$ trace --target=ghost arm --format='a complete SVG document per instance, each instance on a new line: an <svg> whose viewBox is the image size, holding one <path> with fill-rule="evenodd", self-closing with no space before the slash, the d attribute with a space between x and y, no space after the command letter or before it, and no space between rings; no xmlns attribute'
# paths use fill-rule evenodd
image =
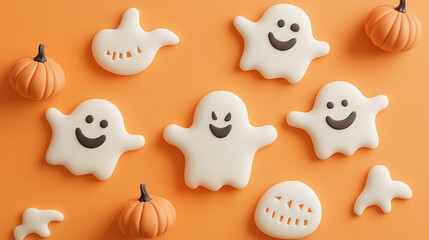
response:
<svg viewBox="0 0 429 240"><path fill-rule="evenodd" d="M54 108L50 108L46 111L45 115L52 129L53 129L58 126L59 126L59 122L63 120L66 116L57 110L57 109Z"/></svg>
<svg viewBox="0 0 429 240"><path fill-rule="evenodd" d="M236 28L240 34L244 36L248 34L250 30L255 23L241 16L237 16L234 20L234 22L233 23Z"/></svg>
<svg viewBox="0 0 429 240"><path fill-rule="evenodd" d="M369 99L371 107L372 105L374 109L375 109L376 113L384 109L388 106L389 102L388 98L384 95L379 95L375 97Z"/></svg>
<svg viewBox="0 0 429 240"><path fill-rule="evenodd" d="M287 123L291 126L298 128L305 129L309 127L311 125L308 114L310 113L293 111L287 115Z"/></svg>
<svg viewBox="0 0 429 240"><path fill-rule="evenodd" d="M150 33L154 39L155 41L153 42L159 44L158 48L159 47L160 47L168 45L175 45L179 43L179 39L177 35L170 31L165 29L160 28L152 31Z"/></svg>
<svg viewBox="0 0 429 240"><path fill-rule="evenodd" d="M144 146L145 142L145 138L143 136L139 135L135 135L127 134L125 137L124 142L125 143L123 143L126 148L130 150L135 150L140 148Z"/></svg>
<svg viewBox="0 0 429 240"><path fill-rule="evenodd" d="M254 128L253 137L253 139L258 147L263 147L268 145L272 143L276 140L277 136L277 132L275 128L273 126L269 125L264 125L266 126L258 127Z"/></svg>
<svg viewBox="0 0 429 240"><path fill-rule="evenodd" d="M323 41L317 41L316 39L316 42L314 46L314 57L316 58L321 57L327 55L330 51L330 47L328 43Z"/></svg>
<svg viewBox="0 0 429 240"><path fill-rule="evenodd" d="M189 132L187 128L184 128L177 125L171 124L165 128L164 133L163 131L163 136L166 142L179 148L181 148L185 147L188 137Z"/></svg>

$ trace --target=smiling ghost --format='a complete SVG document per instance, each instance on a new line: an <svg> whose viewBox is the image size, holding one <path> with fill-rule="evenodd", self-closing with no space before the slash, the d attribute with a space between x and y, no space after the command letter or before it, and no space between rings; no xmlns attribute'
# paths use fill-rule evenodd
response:
<svg viewBox="0 0 429 240"><path fill-rule="evenodd" d="M312 30L310 20L304 11L295 6L287 4L280 4L273 6L267 10L258 22L252 22L243 17L239 16L234 19L234 25L245 40L245 48L240 63L241 69L245 71L256 69L267 79L280 78L285 78L291 83L296 83L300 81L304 75L311 61L315 58L323 56L329 53L330 49L329 45L325 42L315 40L312 34Z"/></svg>
<svg viewBox="0 0 429 240"><path fill-rule="evenodd" d="M161 47L169 45L175 45L179 43L179 39L175 34L168 30L160 28L149 32L144 31L141 27L139 21L139 11L135 8L129 8L124 14L121 22L118 28L114 29L106 29L102 30L95 35L92 44L92 49L93 55L98 64L108 71L121 75L131 75L139 73L148 67L152 62L157 52Z"/></svg>
<svg viewBox="0 0 429 240"><path fill-rule="evenodd" d="M250 177L253 158L255 153L258 149L270 144L277 138L277 130L272 126L268 125L260 127L253 127L249 122L246 106L240 98L232 93L224 91L216 91L205 96L199 103L195 111L194 122L190 128L183 128L176 125L168 125L164 131L164 139L169 143L181 149L185 157L186 162L185 169L185 181L188 187L194 189L199 186L203 186L213 191L217 191L224 185L230 185L235 188L242 189L248 184Z"/></svg>
<svg viewBox="0 0 429 240"><path fill-rule="evenodd" d="M295 127L303 129L308 132L313 142L316 154L321 159L327 159L334 153L339 152L349 156L361 147L366 147L372 149L376 148L379 144L379 140L376 128L375 119L377 113L387 107L388 103L388 97L381 95L371 98L366 98L356 87L351 84L346 82L339 81L327 84L320 90L316 98L314 108L309 112L290 112L287 117L288 124Z"/></svg>
<svg viewBox="0 0 429 240"><path fill-rule="evenodd" d="M100 99L92 99L82 103L69 115L64 115L54 108L47 109L46 117L52 128L52 139L46 155L47 162L53 165L63 165L75 175L92 174L100 180L107 180L112 174L119 158L124 152L141 148L145 144L145 139L139 135L131 135L126 131L121 113L117 107L108 101Z"/></svg>

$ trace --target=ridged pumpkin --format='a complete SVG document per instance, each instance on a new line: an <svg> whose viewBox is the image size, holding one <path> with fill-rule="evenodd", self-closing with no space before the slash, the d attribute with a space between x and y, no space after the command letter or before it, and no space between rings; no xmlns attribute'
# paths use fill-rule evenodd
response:
<svg viewBox="0 0 429 240"><path fill-rule="evenodd" d="M129 237L134 237L153 238L156 236L163 234L173 226L176 216L175 210L172 204L164 198L155 196L150 197L144 184L140 184L141 195L139 199L132 199L125 203L117 215L117 223L122 233Z"/></svg>
<svg viewBox="0 0 429 240"><path fill-rule="evenodd" d="M9 73L9 80L12 87L22 96L34 100L46 99L55 96L63 89L65 82L65 75L61 66L51 58L46 58L43 44L39 44L38 55L35 57L24 57L17 60L13 66Z"/></svg>
<svg viewBox="0 0 429 240"><path fill-rule="evenodd" d="M407 51L415 47L420 40L422 29L420 22L414 15L406 12L406 0L400 0L400 4L396 8L387 5L379 6L371 11L366 18L365 23L365 30L368 36L374 44L384 50L392 52L400 52Z"/></svg>

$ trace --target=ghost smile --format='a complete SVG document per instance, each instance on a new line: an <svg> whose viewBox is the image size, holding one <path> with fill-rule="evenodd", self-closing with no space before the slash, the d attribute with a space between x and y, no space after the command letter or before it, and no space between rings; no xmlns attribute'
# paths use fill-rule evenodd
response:
<svg viewBox="0 0 429 240"><path fill-rule="evenodd" d="M76 136L77 139L82 146L93 149L93 148L97 148L102 145L105 141L106 140L106 136L104 135L102 135L96 138L89 138L85 136L82 132L80 128L76 128L75 132Z"/></svg>
<svg viewBox="0 0 429 240"><path fill-rule="evenodd" d="M353 124L356 118L356 114L357 115L355 111L352 111L348 117L342 120L335 120L333 119L329 116L326 117L326 121L329 126L334 129L338 130L342 130L347 128Z"/></svg>
<svg viewBox="0 0 429 240"><path fill-rule="evenodd" d="M295 46L296 42L297 42L296 38L293 38L287 41L282 41L277 39L272 32L269 32L268 37L271 44L275 49L282 51L286 51L290 49Z"/></svg>
<svg viewBox="0 0 429 240"><path fill-rule="evenodd" d="M214 126L215 125L209 124L209 127L213 135L218 138L223 138L229 135L230 132L232 128L232 125L229 125L223 128L219 128Z"/></svg>

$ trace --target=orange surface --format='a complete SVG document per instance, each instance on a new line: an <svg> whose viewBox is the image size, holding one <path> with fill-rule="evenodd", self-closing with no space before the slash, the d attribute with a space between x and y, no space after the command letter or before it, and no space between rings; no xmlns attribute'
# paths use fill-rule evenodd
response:
<svg viewBox="0 0 429 240"><path fill-rule="evenodd" d="M287 1L304 9L310 17L316 38L328 42L332 48L330 54L313 62L302 81L293 86L282 79L266 80L256 71L244 72L238 68L244 41L231 23L238 14L256 21L267 8L282 1L219 0L213 1L188 0L126 1L109 0L71 1L46 0L42 1L1 1L0 16L2 33L0 67L0 148L1 156L0 239L12 239L13 228L20 224L23 211L29 207L60 210L66 216L63 222L50 224L52 240L110 240L124 239L115 223L116 213L129 198L139 198L139 183L147 183L149 193L167 198L174 204L177 214L176 224L168 233L157 239L270 239L258 230L253 221L253 213L259 199L268 188L281 181L298 180L310 185L321 200L323 212L320 227L306 239L429 239L427 218L429 214L428 169L429 67L428 1L410 0L407 9L420 19L423 29L422 41L416 48L406 53L393 54L377 49L365 35L363 24L366 14L377 5L387 3L397 5L397 0L323 1ZM184 158L181 151L163 141L162 131L170 122L189 127L192 121L194 109L200 98L213 90L229 90L241 97L247 106L251 123L256 126L271 124L278 129L278 140L256 153L249 185L240 191L226 186L216 193L200 188L193 190L186 188L184 181ZM63 167L49 165L44 158L52 133L43 113L50 107L56 107L64 113L70 113L81 101L101 97L113 102L122 111L128 132L144 135L147 141L142 149L124 154L119 161L113 176L106 181L99 181L91 175L75 176ZM309 136L304 131L287 126L285 117L292 110L310 110L318 89L333 80L345 80L355 85L368 97L386 93L391 104L376 117L381 144L376 150L360 149L351 158L338 154L324 161L316 158ZM99 67L91 55L91 40L100 29L116 27L124 10L134 6L140 10L142 27L147 30L165 26L180 37L180 44L161 49L152 64L143 73L127 77L114 75ZM62 65L66 75L65 89L52 100L32 101L22 98L9 86L7 75L14 61L20 57L35 54L39 43L45 43L47 55ZM363 188L369 169L378 163L387 166L394 179L406 182L413 190L412 200L393 200L391 213L384 215L378 207L368 208L360 218L353 214L353 203ZM34 235L25 239L39 239Z"/></svg>

